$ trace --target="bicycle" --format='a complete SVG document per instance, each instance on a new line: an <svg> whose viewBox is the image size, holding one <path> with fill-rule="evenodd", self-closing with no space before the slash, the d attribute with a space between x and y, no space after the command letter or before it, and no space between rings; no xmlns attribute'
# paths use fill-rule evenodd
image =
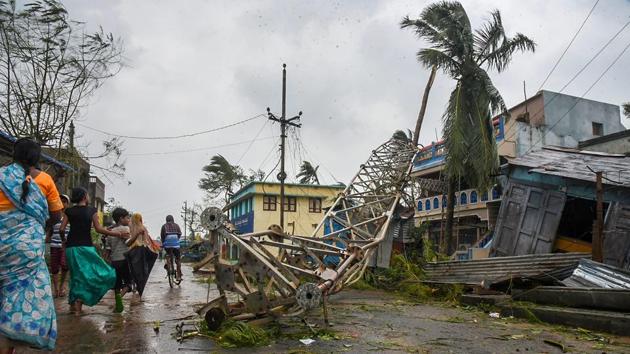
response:
<svg viewBox="0 0 630 354"><path fill-rule="evenodd" d="M178 279L175 261L175 258L173 254L173 249L167 248L166 251L166 270L170 288L174 288L174 284L179 286L181 282L181 279Z"/></svg>

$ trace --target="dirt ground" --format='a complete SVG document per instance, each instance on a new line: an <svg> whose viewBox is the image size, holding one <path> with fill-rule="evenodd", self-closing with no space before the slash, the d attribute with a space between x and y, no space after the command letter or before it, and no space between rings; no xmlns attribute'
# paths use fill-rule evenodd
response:
<svg viewBox="0 0 630 354"><path fill-rule="evenodd" d="M197 353L201 352L266 353L364 353L368 352L381 353L563 353L562 346L566 352L583 353L630 353L630 338L604 335L581 330L540 324L507 318L496 319L479 310L440 303L430 304L415 304L389 293L378 291L347 290L330 299L330 317L332 334L321 337L310 336L308 327L298 319L284 319L279 322L282 334L269 346L253 348L223 349L210 339L201 337L187 339L180 343L175 339L175 326L188 316L194 315L193 306L204 302L208 294L208 286L186 266L184 270L184 281L179 288L170 289L161 262L157 262L142 300L129 295L125 297L125 313L113 314L113 294L108 294L101 303L91 308L86 308L82 316L70 314L65 298L57 300L59 338L55 352L62 353ZM306 321L316 329L324 328L321 313L310 313ZM298 341L302 335L316 341L307 346ZM211 283L209 294L211 299L218 293ZM158 332L153 328L160 322Z"/></svg>

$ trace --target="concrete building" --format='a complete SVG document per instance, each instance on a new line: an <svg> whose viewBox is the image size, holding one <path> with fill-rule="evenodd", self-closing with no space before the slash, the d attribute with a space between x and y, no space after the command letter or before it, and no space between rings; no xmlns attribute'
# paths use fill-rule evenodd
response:
<svg viewBox="0 0 630 354"><path fill-rule="evenodd" d="M627 129L621 123L621 119L619 106L543 90L532 97L520 103L508 110L509 116L500 115L494 118L493 123L498 152L502 164L513 158L519 157L529 152L550 145L572 148L578 148L579 142L599 139L609 134L619 134ZM441 180L446 154L443 141L439 141L422 148L415 158L412 175L424 191L424 195L418 199L416 215L418 222L430 222L428 233L433 242L438 242L443 229L441 220L446 208L445 184L434 181ZM488 232L495 223L501 201L501 190L497 187L487 191L475 190L464 181L460 181L460 191L456 193L455 224L454 231L462 250L485 242Z"/></svg>
<svg viewBox="0 0 630 354"><path fill-rule="evenodd" d="M622 154L630 156L630 129L587 140L580 142L578 146L580 150L608 153L615 154Z"/></svg>
<svg viewBox="0 0 630 354"><path fill-rule="evenodd" d="M255 181L248 184L234 194L230 202L224 209L229 211L229 216L231 221L241 233L246 233L266 230L271 224L279 224L280 206L280 183L272 182L259 182ZM346 188L342 185L285 184L285 231L290 234L310 235L324 216L323 209L333 203L338 194Z"/></svg>
<svg viewBox="0 0 630 354"><path fill-rule="evenodd" d="M106 204L105 197L105 186L103 182L99 178L95 176L90 176L89 179L88 195L89 195L91 206L96 208L98 212L100 222L103 223L104 208Z"/></svg>

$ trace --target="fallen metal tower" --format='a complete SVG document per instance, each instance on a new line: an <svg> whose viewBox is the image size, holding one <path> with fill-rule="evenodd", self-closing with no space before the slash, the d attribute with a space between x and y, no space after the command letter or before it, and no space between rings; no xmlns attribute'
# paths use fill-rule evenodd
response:
<svg viewBox="0 0 630 354"><path fill-rule="evenodd" d="M251 319L268 315L300 315L306 311L323 305L326 317L326 297L359 280L367 267L369 260L385 237L391 220L398 207L411 207L413 203L407 189L413 157L417 149L407 141L392 139L377 148L333 204L310 236L286 235L278 226L272 225L265 231L237 235L219 208L208 208L202 215L203 224L210 230L214 248L214 271L220 296L207 304L200 313L204 316L210 328L217 328L226 316L238 320ZM220 246L227 241L239 247L239 257L235 262L220 257ZM322 228L326 231L323 237L317 236Z"/></svg>

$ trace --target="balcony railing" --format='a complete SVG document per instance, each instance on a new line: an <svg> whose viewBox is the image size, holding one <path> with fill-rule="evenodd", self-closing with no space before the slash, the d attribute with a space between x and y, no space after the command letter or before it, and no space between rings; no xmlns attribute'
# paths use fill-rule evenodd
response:
<svg viewBox="0 0 630 354"><path fill-rule="evenodd" d="M477 190L473 189L469 189L457 192L455 196L455 211L465 210L485 208L487 202L501 200L501 196L498 190L493 187L491 190L481 193ZM422 216L440 214L443 208L446 209L447 205L447 196L443 194L425 198L422 198L417 201L417 208L416 215Z"/></svg>
<svg viewBox="0 0 630 354"><path fill-rule="evenodd" d="M428 169L443 164L446 154L444 141L438 141L424 147L418 152L414 158L414 164L412 173ZM505 121L502 115L493 119L493 128L496 141L498 142L504 140L505 128Z"/></svg>

